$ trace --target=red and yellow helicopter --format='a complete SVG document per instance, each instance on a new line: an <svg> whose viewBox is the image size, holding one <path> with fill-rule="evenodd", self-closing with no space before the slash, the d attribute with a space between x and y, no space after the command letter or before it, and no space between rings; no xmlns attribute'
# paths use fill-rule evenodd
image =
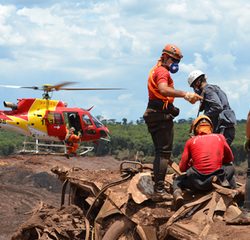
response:
<svg viewBox="0 0 250 240"><path fill-rule="evenodd" d="M86 109L76 107L70 108L65 102L51 99L50 93L54 91L65 90L119 90L122 88L71 88L65 87L73 82L65 82L55 85L51 85L47 84L40 87L35 86L31 87L26 87L10 85L0 85L0 87L15 88L24 88L43 91L43 98L26 98L16 99L18 100L17 104L4 101L4 106L12 110L0 110L0 128L17 132L29 137L33 137L35 140L35 150L38 154L39 141L64 142L67 132L70 127L74 127L76 132L81 132L81 142L96 141L103 139L109 140L109 131L107 127L103 125L100 121L90 114L90 111L93 107ZM50 142L48 146L52 146Z"/></svg>

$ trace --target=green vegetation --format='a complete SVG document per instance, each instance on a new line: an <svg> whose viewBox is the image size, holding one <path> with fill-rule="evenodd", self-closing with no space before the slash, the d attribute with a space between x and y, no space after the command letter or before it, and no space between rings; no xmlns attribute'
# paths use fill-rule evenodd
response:
<svg viewBox="0 0 250 240"><path fill-rule="evenodd" d="M102 142L98 144L96 149L99 149L99 155L103 155L101 149L106 145L106 150L105 154L110 154L114 156L118 159L134 159L137 153L147 161L152 160L154 154L154 150L151 138L149 133L148 133L146 125L142 123L136 125L132 124L108 124L108 128L110 129L111 137L111 143L104 143ZM182 121L182 123L175 123L175 130L174 143L172 155L174 160L178 162L182 153L186 141L189 137L190 124L190 120L188 121ZM231 146L235 157L235 161L236 165L239 165L246 160L246 153L244 150L243 145L245 137L245 131L246 125L245 121L239 121L236 127L236 136L232 146Z"/></svg>
<svg viewBox="0 0 250 240"><path fill-rule="evenodd" d="M22 143L24 139L24 137L19 134L16 133L3 130L1 130L0 133L0 155L5 156L12 154L22 147Z"/></svg>
<svg viewBox="0 0 250 240"><path fill-rule="evenodd" d="M137 124L127 123L127 121L123 121L122 123L117 123L107 124L111 135L111 142L101 141L97 144L92 144L95 146L95 150L92 154L99 156L107 155L109 154L120 160L128 159L131 160L136 158L142 158L146 161L152 161L154 154L154 149L150 135L145 124L141 122L137 122ZM24 137L18 134L7 131L0 130L0 155L7 155L15 153L22 148L22 144ZM186 141L189 137L190 121L190 120L182 120L175 124L175 131L173 153L173 159L178 162L184 147ZM235 161L236 165L239 165L246 160L246 153L244 150L243 145L245 137L245 132L246 122L243 120L238 122L236 129L236 136L232 145L232 149L235 157ZM88 146L92 143L83 143Z"/></svg>

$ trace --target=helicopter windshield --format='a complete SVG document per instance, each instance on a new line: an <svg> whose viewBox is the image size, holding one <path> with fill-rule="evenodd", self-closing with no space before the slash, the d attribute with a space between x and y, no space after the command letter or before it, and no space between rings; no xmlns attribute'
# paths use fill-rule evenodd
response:
<svg viewBox="0 0 250 240"><path fill-rule="evenodd" d="M95 124L97 128L103 127L104 125L97 119L91 115L92 118L94 123Z"/></svg>

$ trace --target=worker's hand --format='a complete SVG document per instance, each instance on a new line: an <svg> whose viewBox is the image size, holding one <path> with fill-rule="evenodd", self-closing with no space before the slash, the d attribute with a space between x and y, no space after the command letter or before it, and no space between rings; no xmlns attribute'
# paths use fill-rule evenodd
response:
<svg viewBox="0 0 250 240"><path fill-rule="evenodd" d="M199 95L195 93L187 92L184 97L184 99L191 103L192 104L196 103L198 101L203 99L204 98Z"/></svg>
<svg viewBox="0 0 250 240"><path fill-rule="evenodd" d="M246 152L249 152L250 150L250 139L246 138L245 142L244 143L244 147Z"/></svg>

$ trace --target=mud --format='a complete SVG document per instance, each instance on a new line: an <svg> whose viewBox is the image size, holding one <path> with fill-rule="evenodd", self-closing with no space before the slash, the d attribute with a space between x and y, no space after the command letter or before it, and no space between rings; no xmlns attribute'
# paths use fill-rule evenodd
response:
<svg viewBox="0 0 250 240"><path fill-rule="evenodd" d="M110 171L119 169L119 162L111 158L104 157L102 158L89 158L85 157L73 158L68 159L62 156L46 156L24 155L19 155L0 159L0 240L8 240L18 228L20 225L31 217L32 210L41 202L51 205L57 208L60 206L61 189L62 185L55 175L51 171L51 167L58 166L69 168L74 167L78 167L89 170L90 175L93 179L97 177L94 170L109 169Z"/></svg>
<svg viewBox="0 0 250 240"><path fill-rule="evenodd" d="M80 157L68 159L62 156L46 156L19 155L0 159L0 240L7 240L11 238L21 224L27 221L31 216L32 211L38 206L43 203L49 205L59 208L60 204L61 192L62 184L50 170L56 166L68 168L77 167L85 170L84 173L89 180L96 181L108 182L119 176L119 170L120 162L110 157ZM232 239L248 240L250 233L250 226L236 226L226 225L224 221L217 220L211 225L210 234L210 239ZM157 208L154 214L165 215L164 209ZM188 223L189 219L184 220Z"/></svg>

